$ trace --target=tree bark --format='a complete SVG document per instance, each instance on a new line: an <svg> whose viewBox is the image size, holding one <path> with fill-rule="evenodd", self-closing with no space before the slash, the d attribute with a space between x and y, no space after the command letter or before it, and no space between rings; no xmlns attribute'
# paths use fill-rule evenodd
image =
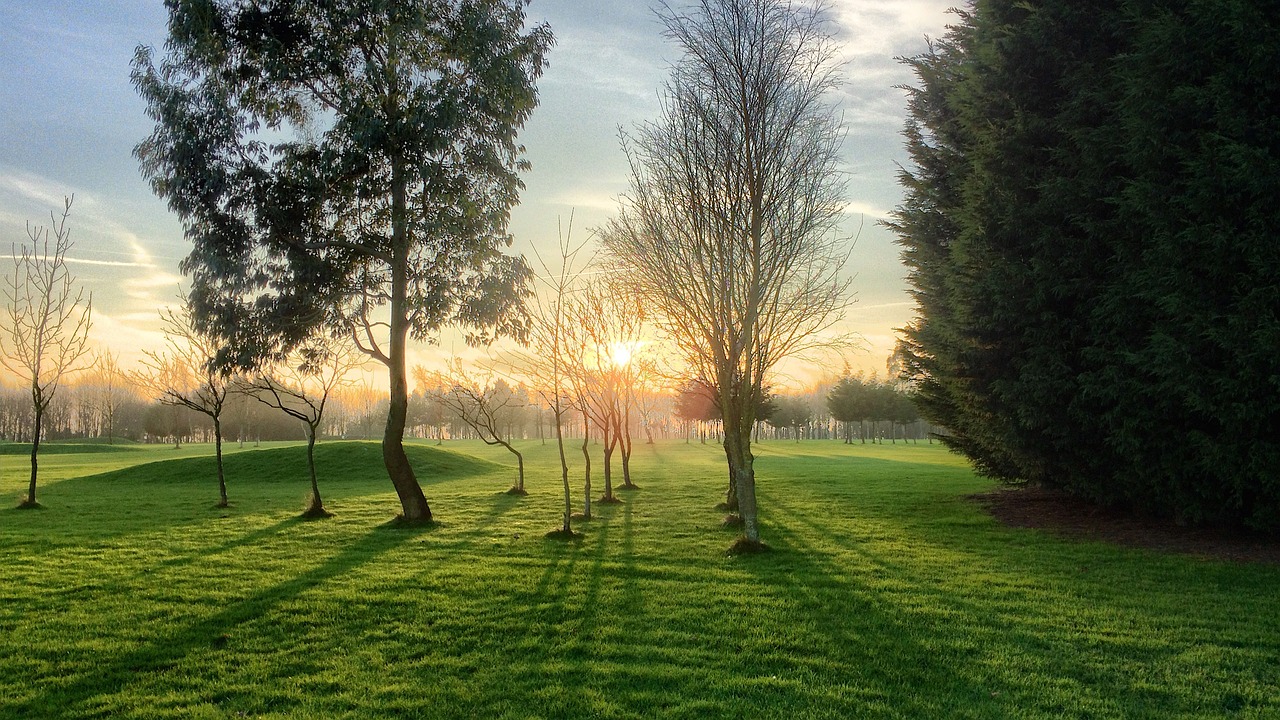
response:
<svg viewBox="0 0 1280 720"><path fill-rule="evenodd" d="M30 457L30 473L28 495L24 504L35 505L36 501L38 461L38 452L41 436L41 429L44 409L38 401L35 406L35 418Z"/></svg>
<svg viewBox="0 0 1280 720"><path fill-rule="evenodd" d="M605 489L601 501L606 502L613 502L615 499L613 495L612 478L612 455L618 443L618 438L616 432L611 432L607 422L603 431L603 458L604 462L603 467Z"/></svg>
<svg viewBox="0 0 1280 720"><path fill-rule="evenodd" d="M223 467L222 450L222 436L220 420L217 415L212 416L215 435L215 445L216 469L219 487L219 493L220 499L217 507L228 507L229 503L228 498Z"/></svg>
<svg viewBox="0 0 1280 720"><path fill-rule="evenodd" d="M572 532L571 527L571 488L569 480L569 473L564 445L562 412L559 403L559 388L557 383L556 391L557 395L557 403L555 407L555 430L562 477L564 502L563 526L562 531L567 534Z"/></svg>
<svg viewBox="0 0 1280 720"><path fill-rule="evenodd" d="M430 522L433 518L430 508L404 450L403 442L408 406L408 386L406 370L406 356L409 325L407 312L409 248L407 225L406 187L401 168L397 166L393 169L392 250L389 350L387 361L390 379L390 397L389 410L382 444L384 464L402 505L402 518L406 521L416 523Z"/></svg>
<svg viewBox="0 0 1280 720"><path fill-rule="evenodd" d="M307 509L308 512L315 512L323 510L323 502L318 487L318 483L314 457L314 449L316 442L316 428L308 423L308 434L307 457L311 486L312 495L311 500Z"/></svg>
<svg viewBox="0 0 1280 720"><path fill-rule="evenodd" d="M749 429L732 428L726 427L724 444L731 475L733 476L736 493L737 509L742 520L743 538L756 544L760 541L753 466L754 458L750 449L750 438Z"/></svg>
<svg viewBox="0 0 1280 720"><path fill-rule="evenodd" d="M590 424L587 412L583 410L584 430L583 444L581 448L584 458L585 469L584 470L584 506L583 515L584 519L591 519L591 464L589 450L589 430Z"/></svg>

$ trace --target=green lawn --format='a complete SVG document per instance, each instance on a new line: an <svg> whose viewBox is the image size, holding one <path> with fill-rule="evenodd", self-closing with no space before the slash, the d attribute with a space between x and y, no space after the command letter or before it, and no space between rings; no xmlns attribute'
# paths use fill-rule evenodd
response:
<svg viewBox="0 0 1280 720"><path fill-rule="evenodd" d="M733 537L714 510L726 474L717 445L636 445L635 490L618 506L599 505L576 543L544 539L558 523L560 495L554 446L528 442L529 498L505 495L514 474L507 453L474 444L409 447L439 524L427 530L388 525L398 508L374 443L321 444L321 486L334 519L299 521L307 486L301 447L248 448L227 457L231 509L219 509L208 446L48 455L38 510L12 510L25 486L25 457L0 454L0 717L508 718L622 717L743 718L1060 718L1280 717L1280 569L1122 549L996 525L964 497L991 487L938 446L769 442L758 448L765 555L732 557L724 552Z"/></svg>

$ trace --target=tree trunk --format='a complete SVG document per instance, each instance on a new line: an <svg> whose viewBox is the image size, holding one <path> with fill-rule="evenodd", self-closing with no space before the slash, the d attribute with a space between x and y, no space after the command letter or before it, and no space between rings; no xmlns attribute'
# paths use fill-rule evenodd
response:
<svg viewBox="0 0 1280 720"><path fill-rule="evenodd" d="M216 469L219 487L219 493L220 499L217 507L227 507L229 505L224 475L222 455L222 435L220 422L220 418L216 415L212 417L215 435L215 447Z"/></svg>
<svg viewBox="0 0 1280 720"><path fill-rule="evenodd" d="M630 460L633 449L633 444L630 437L629 425L621 438L621 461L623 473L623 487L630 489L636 487L631 479L630 470Z"/></svg>
<svg viewBox="0 0 1280 720"><path fill-rule="evenodd" d="M34 425L30 458L30 473L28 495L24 503L32 506L36 504L38 460L38 451L40 442L44 409L38 401L34 408L35 412Z"/></svg>
<svg viewBox="0 0 1280 720"><path fill-rule="evenodd" d="M324 507L318 486L317 476L314 457L314 449L316 442L316 428L308 423L308 434L307 457L312 493L310 502L307 511L309 513L322 511Z"/></svg>
<svg viewBox="0 0 1280 720"><path fill-rule="evenodd" d="M609 423L606 423L603 432L603 468L605 489L601 501L606 502L613 502L615 499L613 495L612 478L612 455L618 443L618 439L616 431L612 433L609 428Z"/></svg>
<svg viewBox="0 0 1280 720"><path fill-rule="evenodd" d="M737 509L742 521L743 536L748 542L756 543L760 541L753 466L754 458L750 449L750 429L732 428L726 426L724 440L726 455L736 491Z"/></svg>
<svg viewBox="0 0 1280 720"><path fill-rule="evenodd" d="M393 168L392 248L389 350L387 357L390 380L390 397L389 410L382 444L384 464L402 505L402 519L412 523L424 523L433 520L431 511L404 450L403 442L408 406L408 386L406 372L406 354L409 325L407 313L409 242L407 233L406 182L402 175L402 169L397 162Z"/></svg>
<svg viewBox="0 0 1280 720"><path fill-rule="evenodd" d="M591 464L589 452L589 419L587 413L583 411L584 431L583 443L581 448L584 458L585 469L584 470L584 502L583 519L591 519Z"/></svg>
<svg viewBox="0 0 1280 720"><path fill-rule="evenodd" d="M562 476L564 503L563 525L562 530L566 534L571 533L571 491L567 461L564 445L562 413L559 404L559 389L558 384L556 388L557 398L557 403L554 410L555 416L555 431ZM558 367L556 371L558 379Z"/></svg>

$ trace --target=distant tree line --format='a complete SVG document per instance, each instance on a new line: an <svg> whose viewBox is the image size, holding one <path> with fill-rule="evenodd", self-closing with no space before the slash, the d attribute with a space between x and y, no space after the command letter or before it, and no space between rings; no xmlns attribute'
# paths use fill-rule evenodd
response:
<svg viewBox="0 0 1280 720"><path fill-rule="evenodd" d="M1005 481L1061 488L1089 500L1202 524L1280 528L1280 312L1279 254L1280 198L1280 18L1273 4L1236 0L1212 3L1016 1L975 2L928 52L908 61L917 75L905 134L913 163L900 176L907 193L891 224L900 236L919 317L905 331L905 355L924 416L948 428L947 444L967 455L981 472Z"/></svg>

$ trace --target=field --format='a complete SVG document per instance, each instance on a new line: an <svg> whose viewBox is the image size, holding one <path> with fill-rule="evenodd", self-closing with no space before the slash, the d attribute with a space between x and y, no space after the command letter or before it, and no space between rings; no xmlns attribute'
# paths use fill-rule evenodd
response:
<svg viewBox="0 0 1280 720"><path fill-rule="evenodd" d="M1229 563L1069 540L994 523L967 496L991 487L937 445L868 446L812 441L764 443L757 464L766 554L734 557L724 552L734 536L714 510L726 472L718 446L670 442L636 447L634 490L618 505L596 505L577 542L545 539L558 524L560 495L554 446L526 442L529 497L504 495L515 474L507 454L478 444L409 447L439 523L425 530L389 524L398 507L372 443L321 443L321 485L333 519L298 520L307 488L302 447L244 448L226 460L231 509L218 509L209 446L80 448L44 457L39 510L12 510L25 486L26 458L0 445L0 717L277 718L1062 718L1280 718L1280 566Z"/></svg>

